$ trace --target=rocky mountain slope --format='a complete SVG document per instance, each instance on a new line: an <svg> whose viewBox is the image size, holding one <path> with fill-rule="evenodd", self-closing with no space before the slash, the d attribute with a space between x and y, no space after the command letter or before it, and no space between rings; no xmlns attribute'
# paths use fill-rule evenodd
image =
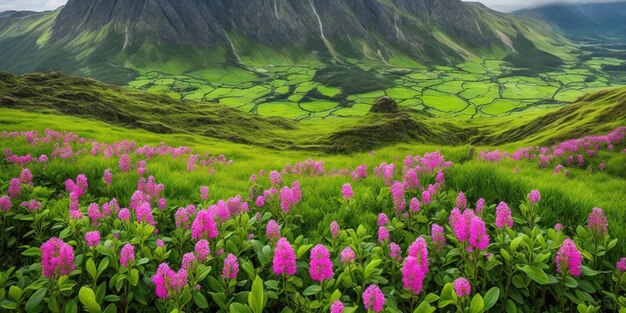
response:
<svg viewBox="0 0 626 313"><path fill-rule="evenodd" d="M23 12L5 12L0 15L0 69L21 73L42 70L57 70L94 77L110 82L123 83L139 69L158 67L173 72L182 72L221 64L242 65L343 63L356 60L392 64L408 59L425 64L448 64L475 57L500 58L516 53L516 47L531 41L530 49L541 50L561 49L566 40L542 23L526 23L524 19L493 11L478 3L467 3L455 0L213 0L69 0L67 5L55 11L43 13Z"/></svg>

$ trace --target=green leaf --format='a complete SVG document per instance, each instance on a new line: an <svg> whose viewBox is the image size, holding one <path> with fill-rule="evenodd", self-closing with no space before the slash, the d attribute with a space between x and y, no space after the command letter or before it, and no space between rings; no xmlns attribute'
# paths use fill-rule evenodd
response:
<svg viewBox="0 0 626 313"><path fill-rule="evenodd" d="M137 269L132 269L130 272L129 276L129 280L132 286L137 286L139 279L139 273Z"/></svg>
<svg viewBox="0 0 626 313"><path fill-rule="evenodd" d="M509 299L506 303L505 306L505 312L510 313L517 313L517 306L513 301Z"/></svg>
<svg viewBox="0 0 626 313"><path fill-rule="evenodd" d="M80 289L79 294L79 299L81 303L85 306L86 310L90 313L100 313L101 311L100 305L97 303L95 294L91 288L85 286Z"/></svg>
<svg viewBox="0 0 626 313"><path fill-rule="evenodd" d="M302 294L304 296L309 296L318 294L321 290L321 287L318 285L311 285L304 290Z"/></svg>
<svg viewBox="0 0 626 313"><path fill-rule="evenodd" d="M456 299L456 295L453 290L454 290L454 285L451 283L447 283L443 288L439 298L438 306L439 308L443 308L449 305L454 303Z"/></svg>
<svg viewBox="0 0 626 313"><path fill-rule="evenodd" d="M376 270L377 266L381 264L382 262L383 261L379 258L376 258L369 262L365 268L364 275L365 279L369 278L374 272Z"/></svg>
<svg viewBox="0 0 626 313"><path fill-rule="evenodd" d="M111 304L108 305L103 312L104 313L117 313L117 309L116 305L111 303Z"/></svg>
<svg viewBox="0 0 626 313"><path fill-rule="evenodd" d="M98 275L100 275L106 270L109 265L109 258L104 258L100 263L98 267L98 272L97 270Z"/></svg>
<svg viewBox="0 0 626 313"><path fill-rule="evenodd" d="M195 292L193 295L193 300L196 305L200 308L203 309L207 309L209 306L207 301L205 297L202 293L198 292Z"/></svg>
<svg viewBox="0 0 626 313"><path fill-rule="evenodd" d="M470 313L478 313L483 312L484 307L484 301L480 294L476 294L473 298L470 304Z"/></svg>
<svg viewBox="0 0 626 313"><path fill-rule="evenodd" d="M41 249L38 247L32 247L22 252L23 257L24 256L33 257L41 257L42 253L41 254Z"/></svg>
<svg viewBox="0 0 626 313"><path fill-rule="evenodd" d="M47 291L47 288L41 288L34 292L30 297L26 304L25 309L27 312L31 312L34 308L40 304L46 295Z"/></svg>
<svg viewBox="0 0 626 313"><path fill-rule="evenodd" d="M435 312L436 308L431 306L428 302L424 301L412 312L415 313L430 313Z"/></svg>
<svg viewBox="0 0 626 313"><path fill-rule="evenodd" d="M21 299L23 291L22 290L20 287L13 285L9 287L9 298L14 301L19 303Z"/></svg>
<svg viewBox="0 0 626 313"><path fill-rule="evenodd" d="M96 266L92 258L91 258L87 260L86 265L86 269L92 279L96 280L98 275L97 273Z"/></svg>
<svg viewBox="0 0 626 313"><path fill-rule="evenodd" d="M252 312L249 307L243 304L235 302L234 302L230 305L229 312L232 313L250 313Z"/></svg>
<svg viewBox="0 0 626 313"><path fill-rule="evenodd" d="M497 302L499 298L500 291L498 287L494 287L487 291L487 292L484 297L484 311L486 311L493 307Z"/></svg>
<svg viewBox="0 0 626 313"><path fill-rule="evenodd" d="M1 302L0 303L0 307L9 310L13 310L17 309L17 303L14 302L7 299L6 299Z"/></svg>
<svg viewBox="0 0 626 313"><path fill-rule="evenodd" d="M526 265L520 269L525 272L528 276L529 277L536 282L542 285L546 285L550 282L547 274L540 268L536 266L530 266Z"/></svg>
<svg viewBox="0 0 626 313"><path fill-rule="evenodd" d="M253 282L251 291L248 295L248 304L251 309L254 313L261 313L263 312L265 296L264 293L263 280L257 275Z"/></svg>

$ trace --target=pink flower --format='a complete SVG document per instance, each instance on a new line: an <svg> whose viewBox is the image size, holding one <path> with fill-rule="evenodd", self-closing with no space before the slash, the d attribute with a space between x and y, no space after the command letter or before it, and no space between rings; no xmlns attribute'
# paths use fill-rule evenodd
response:
<svg viewBox="0 0 626 313"><path fill-rule="evenodd" d="M259 196L256 198L255 205L258 207L263 207L265 203L265 198L263 196Z"/></svg>
<svg viewBox="0 0 626 313"><path fill-rule="evenodd" d="M175 224L177 228L181 228L185 230L189 229L190 225L190 216L189 211L185 208L181 207L180 209L179 207L175 214Z"/></svg>
<svg viewBox="0 0 626 313"><path fill-rule="evenodd" d="M622 258L616 264L616 269L620 272L626 272L626 257Z"/></svg>
<svg viewBox="0 0 626 313"><path fill-rule="evenodd" d="M270 174L270 184L274 186L277 186L282 184L283 182L283 180L279 172L275 171L271 171Z"/></svg>
<svg viewBox="0 0 626 313"><path fill-rule="evenodd" d="M194 250L199 262L204 262L210 254L210 249L209 244L207 240L202 239L198 241L195 245L195 250Z"/></svg>
<svg viewBox="0 0 626 313"><path fill-rule="evenodd" d="M2 196L1 198L0 196L0 210L7 212L9 211L12 205L12 203L10 197L6 196Z"/></svg>
<svg viewBox="0 0 626 313"><path fill-rule="evenodd" d="M459 193L456 199L456 206L461 209L463 209L467 208L467 201L463 192L459 192Z"/></svg>
<svg viewBox="0 0 626 313"><path fill-rule="evenodd" d="M394 204L395 205L398 212L400 212L404 210L406 206L405 190L404 185L403 183L395 181L391 187L391 193Z"/></svg>
<svg viewBox="0 0 626 313"><path fill-rule="evenodd" d="M390 245L390 257L396 261L399 262L403 261L402 260L402 250L400 246L394 242L391 242Z"/></svg>
<svg viewBox="0 0 626 313"><path fill-rule="evenodd" d="M469 281L465 278L463 277L459 277L461 278L457 278L454 282L454 287L456 295L460 298L469 296L471 293L471 285Z"/></svg>
<svg viewBox="0 0 626 313"><path fill-rule="evenodd" d="M504 227L512 228L513 224L513 220L512 217L511 212L508 206L505 202L500 202L496 208L496 219L495 224L497 228L501 229Z"/></svg>
<svg viewBox="0 0 626 313"><path fill-rule="evenodd" d="M378 225L381 226L386 226L389 222L387 215L384 213L379 213L378 218Z"/></svg>
<svg viewBox="0 0 626 313"><path fill-rule="evenodd" d="M11 179L9 187L9 195L12 199L16 199L20 197L21 191L21 182L19 178L15 178Z"/></svg>
<svg viewBox="0 0 626 313"><path fill-rule="evenodd" d="M295 275L297 270L296 259L295 253L291 245L286 238L280 238L277 243L274 253L273 262L273 270L276 275L280 275L284 274L289 275Z"/></svg>
<svg viewBox="0 0 626 313"><path fill-rule="evenodd" d="M412 257L417 259L419 265L425 276L429 271L429 262L427 246L426 242L423 237L418 237L411 245L408 249L408 257Z"/></svg>
<svg viewBox="0 0 626 313"><path fill-rule="evenodd" d="M118 219L125 221L129 221L130 217L130 212L127 208L123 208L119 211L118 215Z"/></svg>
<svg viewBox="0 0 626 313"><path fill-rule="evenodd" d="M197 240L202 239L210 239L215 238L219 233L215 221L215 216L214 212L207 210L202 210L198 212L198 213L192 224L192 238Z"/></svg>
<svg viewBox="0 0 626 313"><path fill-rule="evenodd" d="M442 170L439 170L436 176L436 180L435 181L438 185L443 186L445 185L445 178L444 174Z"/></svg>
<svg viewBox="0 0 626 313"><path fill-rule="evenodd" d="M266 227L266 236L270 241L274 241L278 240L281 236L280 231L280 226L276 221L272 219L268 223Z"/></svg>
<svg viewBox="0 0 626 313"><path fill-rule="evenodd" d="M90 232L87 232L85 235L85 240L90 248L92 248L100 244L100 240L101 240L99 231L94 231Z"/></svg>
<svg viewBox="0 0 626 313"><path fill-rule="evenodd" d="M369 285L364 291L362 296L365 309L368 310L372 310L377 313L382 311L385 301L384 295L380 289L377 285Z"/></svg>
<svg viewBox="0 0 626 313"><path fill-rule="evenodd" d="M539 191L535 189L534 189L532 190L531 190L528 196L530 204L533 205L537 204L540 200L541 202L541 196Z"/></svg>
<svg viewBox="0 0 626 313"><path fill-rule="evenodd" d="M32 173L28 168L24 168L21 172L20 176L20 180L22 184L31 185L32 183L33 177Z"/></svg>
<svg viewBox="0 0 626 313"><path fill-rule="evenodd" d="M477 201L476 206L475 213L479 215L481 215L485 206L485 199L481 198Z"/></svg>
<svg viewBox="0 0 626 313"><path fill-rule="evenodd" d="M555 223L554 230L557 232L559 232L563 230L563 226L559 223L557 223L556 225Z"/></svg>
<svg viewBox="0 0 626 313"><path fill-rule="evenodd" d="M197 261L196 256L194 253L190 252L184 254L182 260L181 267L186 270L189 270L193 268Z"/></svg>
<svg viewBox="0 0 626 313"><path fill-rule="evenodd" d="M569 275L577 277L581 275L582 257L580 252L577 248L575 244L572 240L568 238L563 243L561 247L557 253L555 260L558 272L564 275Z"/></svg>
<svg viewBox="0 0 626 313"><path fill-rule="evenodd" d="M381 244L388 242L389 242L390 238L390 236L389 232L384 226L380 226L378 230L378 242Z"/></svg>
<svg viewBox="0 0 626 313"><path fill-rule="evenodd" d="M164 241L160 239L156 239L155 243L157 247L161 248L165 246L165 245Z"/></svg>
<svg viewBox="0 0 626 313"><path fill-rule="evenodd" d="M162 210L166 208L167 206L167 200L164 198L160 198L158 201L157 206L159 210Z"/></svg>
<svg viewBox="0 0 626 313"><path fill-rule="evenodd" d="M331 304L330 309L330 313L343 313L344 311L344 305L341 301L337 300L336 300Z"/></svg>
<svg viewBox="0 0 626 313"><path fill-rule="evenodd" d="M156 223L154 220L153 213L152 215L152 210L149 203L145 202L143 202L136 210L136 219L138 223L145 223L151 225L155 225Z"/></svg>
<svg viewBox="0 0 626 313"><path fill-rule="evenodd" d="M33 212L37 211L37 210L41 209L41 203L38 201L34 199L32 199L27 202L22 202L21 206L22 206L28 210L28 211Z"/></svg>
<svg viewBox="0 0 626 313"><path fill-rule="evenodd" d="M470 223L471 219L475 216L472 210L465 210L462 214L458 208L454 208L450 214L449 221L455 235L460 242L467 242L469 237L470 229Z"/></svg>
<svg viewBox="0 0 626 313"><path fill-rule="evenodd" d="M444 229L443 227L437 224L433 224L431 228L431 238L434 245L437 250L443 249L446 245L446 241Z"/></svg>
<svg viewBox="0 0 626 313"><path fill-rule="evenodd" d="M403 276L402 280L404 289L411 291L415 295L421 293L423 286L423 282L426 276L421 267L417 258L409 256L405 260L401 271Z"/></svg>
<svg viewBox="0 0 626 313"><path fill-rule="evenodd" d="M112 174L110 169L105 169L103 173L103 180L106 185L110 186L112 183Z"/></svg>
<svg viewBox="0 0 626 313"><path fill-rule="evenodd" d="M209 190L207 186L201 186L200 189L200 195L202 200L207 201L209 198Z"/></svg>
<svg viewBox="0 0 626 313"><path fill-rule="evenodd" d="M50 279L54 279L64 275L68 275L75 270L74 257L74 251L72 247L58 238L53 237L41 245L40 249L42 253L42 272L43 276Z"/></svg>
<svg viewBox="0 0 626 313"><path fill-rule="evenodd" d="M342 186L341 191L344 199L350 199L354 197L354 193L352 188L350 184L348 183L346 183Z"/></svg>
<svg viewBox="0 0 626 313"><path fill-rule="evenodd" d="M332 223L331 221L330 228L331 238L333 239L337 239L341 233L341 230L339 224L338 225L337 221L333 221Z"/></svg>
<svg viewBox="0 0 626 313"><path fill-rule="evenodd" d="M367 168L366 164L363 164L359 166L352 172L352 177L354 181L359 181L357 180L365 179L367 176Z"/></svg>
<svg viewBox="0 0 626 313"><path fill-rule="evenodd" d="M91 221L92 221L93 225L98 225L98 222L101 217L101 215L99 207L97 203L91 203L88 207L88 209L87 214Z"/></svg>
<svg viewBox="0 0 626 313"><path fill-rule="evenodd" d="M128 268L135 260L135 256L134 247L132 244L128 243L126 244L125 244L121 250L120 257L120 262L121 266L126 267Z"/></svg>
<svg viewBox="0 0 626 313"><path fill-rule="evenodd" d="M130 170L130 158L128 154L123 154L120 158L118 166L122 172L129 172Z"/></svg>
<svg viewBox="0 0 626 313"><path fill-rule="evenodd" d="M428 191L423 191L422 194L422 203L426 205L430 204L431 200L431 193Z"/></svg>
<svg viewBox="0 0 626 313"><path fill-rule="evenodd" d="M310 269L309 272L311 277L314 281L321 282L325 280L331 280L334 274L332 268L332 262L331 262L328 250L322 245L318 243L311 251Z"/></svg>
<svg viewBox="0 0 626 313"><path fill-rule="evenodd" d="M222 277L225 279L236 279L237 274L239 270L239 266L237 257L236 256L232 254L228 254L224 262L222 273Z"/></svg>
<svg viewBox="0 0 626 313"><path fill-rule="evenodd" d="M476 216L471 219L470 224L470 234L469 239L470 247L468 247L468 251L471 248L476 248L480 250L484 250L488 247L489 243L489 237L487 234L484 222L480 217Z"/></svg>
<svg viewBox="0 0 626 313"><path fill-rule="evenodd" d="M421 205L418 199L414 197L410 200L409 207L410 211L414 213L416 213L420 211L421 209Z"/></svg>
<svg viewBox="0 0 626 313"><path fill-rule="evenodd" d="M588 217L587 228L595 235L602 237L608 234L608 221L602 209L598 208L593 208L591 212Z"/></svg>
<svg viewBox="0 0 626 313"><path fill-rule="evenodd" d="M188 282L187 273L185 269L180 269L177 273L170 269L166 263L159 264L159 266L155 275L152 276L152 280L156 287L156 293L157 297L166 299L170 297L172 292L179 293Z"/></svg>
<svg viewBox="0 0 626 313"><path fill-rule="evenodd" d="M341 262L345 264L345 263L352 262L355 260L355 253L350 246L346 246L342 251L340 254L341 256Z"/></svg>

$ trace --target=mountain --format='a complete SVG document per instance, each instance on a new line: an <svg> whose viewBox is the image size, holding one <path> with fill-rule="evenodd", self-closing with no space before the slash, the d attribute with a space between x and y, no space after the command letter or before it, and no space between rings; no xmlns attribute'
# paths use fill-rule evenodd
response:
<svg viewBox="0 0 626 313"><path fill-rule="evenodd" d="M0 69L21 73L45 70L54 70L93 77L109 82L124 83L130 80L138 70L158 68L167 72L178 73L220 65L316 64L353 63L357 60L385 64L406 64L406 60L423 64L451 64L473 58L502 58L518 53L520 48L526 53L536 54L567 51L562 46L568 42L544 23L528 23L525 19L497 12L477 3L467 3L455 0L170 0L69 0L65 6L55 11L41 13L27 12L5 12L0 15Z"/></svg>
<svg viewBox="0 0 626 313"><path fill-rule="evenodd" d="M553 4L531 9L522 10L514 12L515 15L533 18L546 22L554 26L561 32L572 39L590 41L612 42L619 41L626 44L626 2L614 2L612 3L567 4Z"/></svg>

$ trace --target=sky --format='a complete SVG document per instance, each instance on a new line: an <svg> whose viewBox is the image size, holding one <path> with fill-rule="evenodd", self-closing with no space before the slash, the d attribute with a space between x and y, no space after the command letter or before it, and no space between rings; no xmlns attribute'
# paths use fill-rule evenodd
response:
<svg viewBox="0 0 626 313"><path fill-rule="evenodd" d="M473 1L479 1L492 8L499 11L508 12L518 9L538 6L551 3L578 3L601 2L621 1L619 0L470 0ZM23 10L42 11L55 9L67 2L67 0L0 0L0 11L15 10Z"/></svg>

